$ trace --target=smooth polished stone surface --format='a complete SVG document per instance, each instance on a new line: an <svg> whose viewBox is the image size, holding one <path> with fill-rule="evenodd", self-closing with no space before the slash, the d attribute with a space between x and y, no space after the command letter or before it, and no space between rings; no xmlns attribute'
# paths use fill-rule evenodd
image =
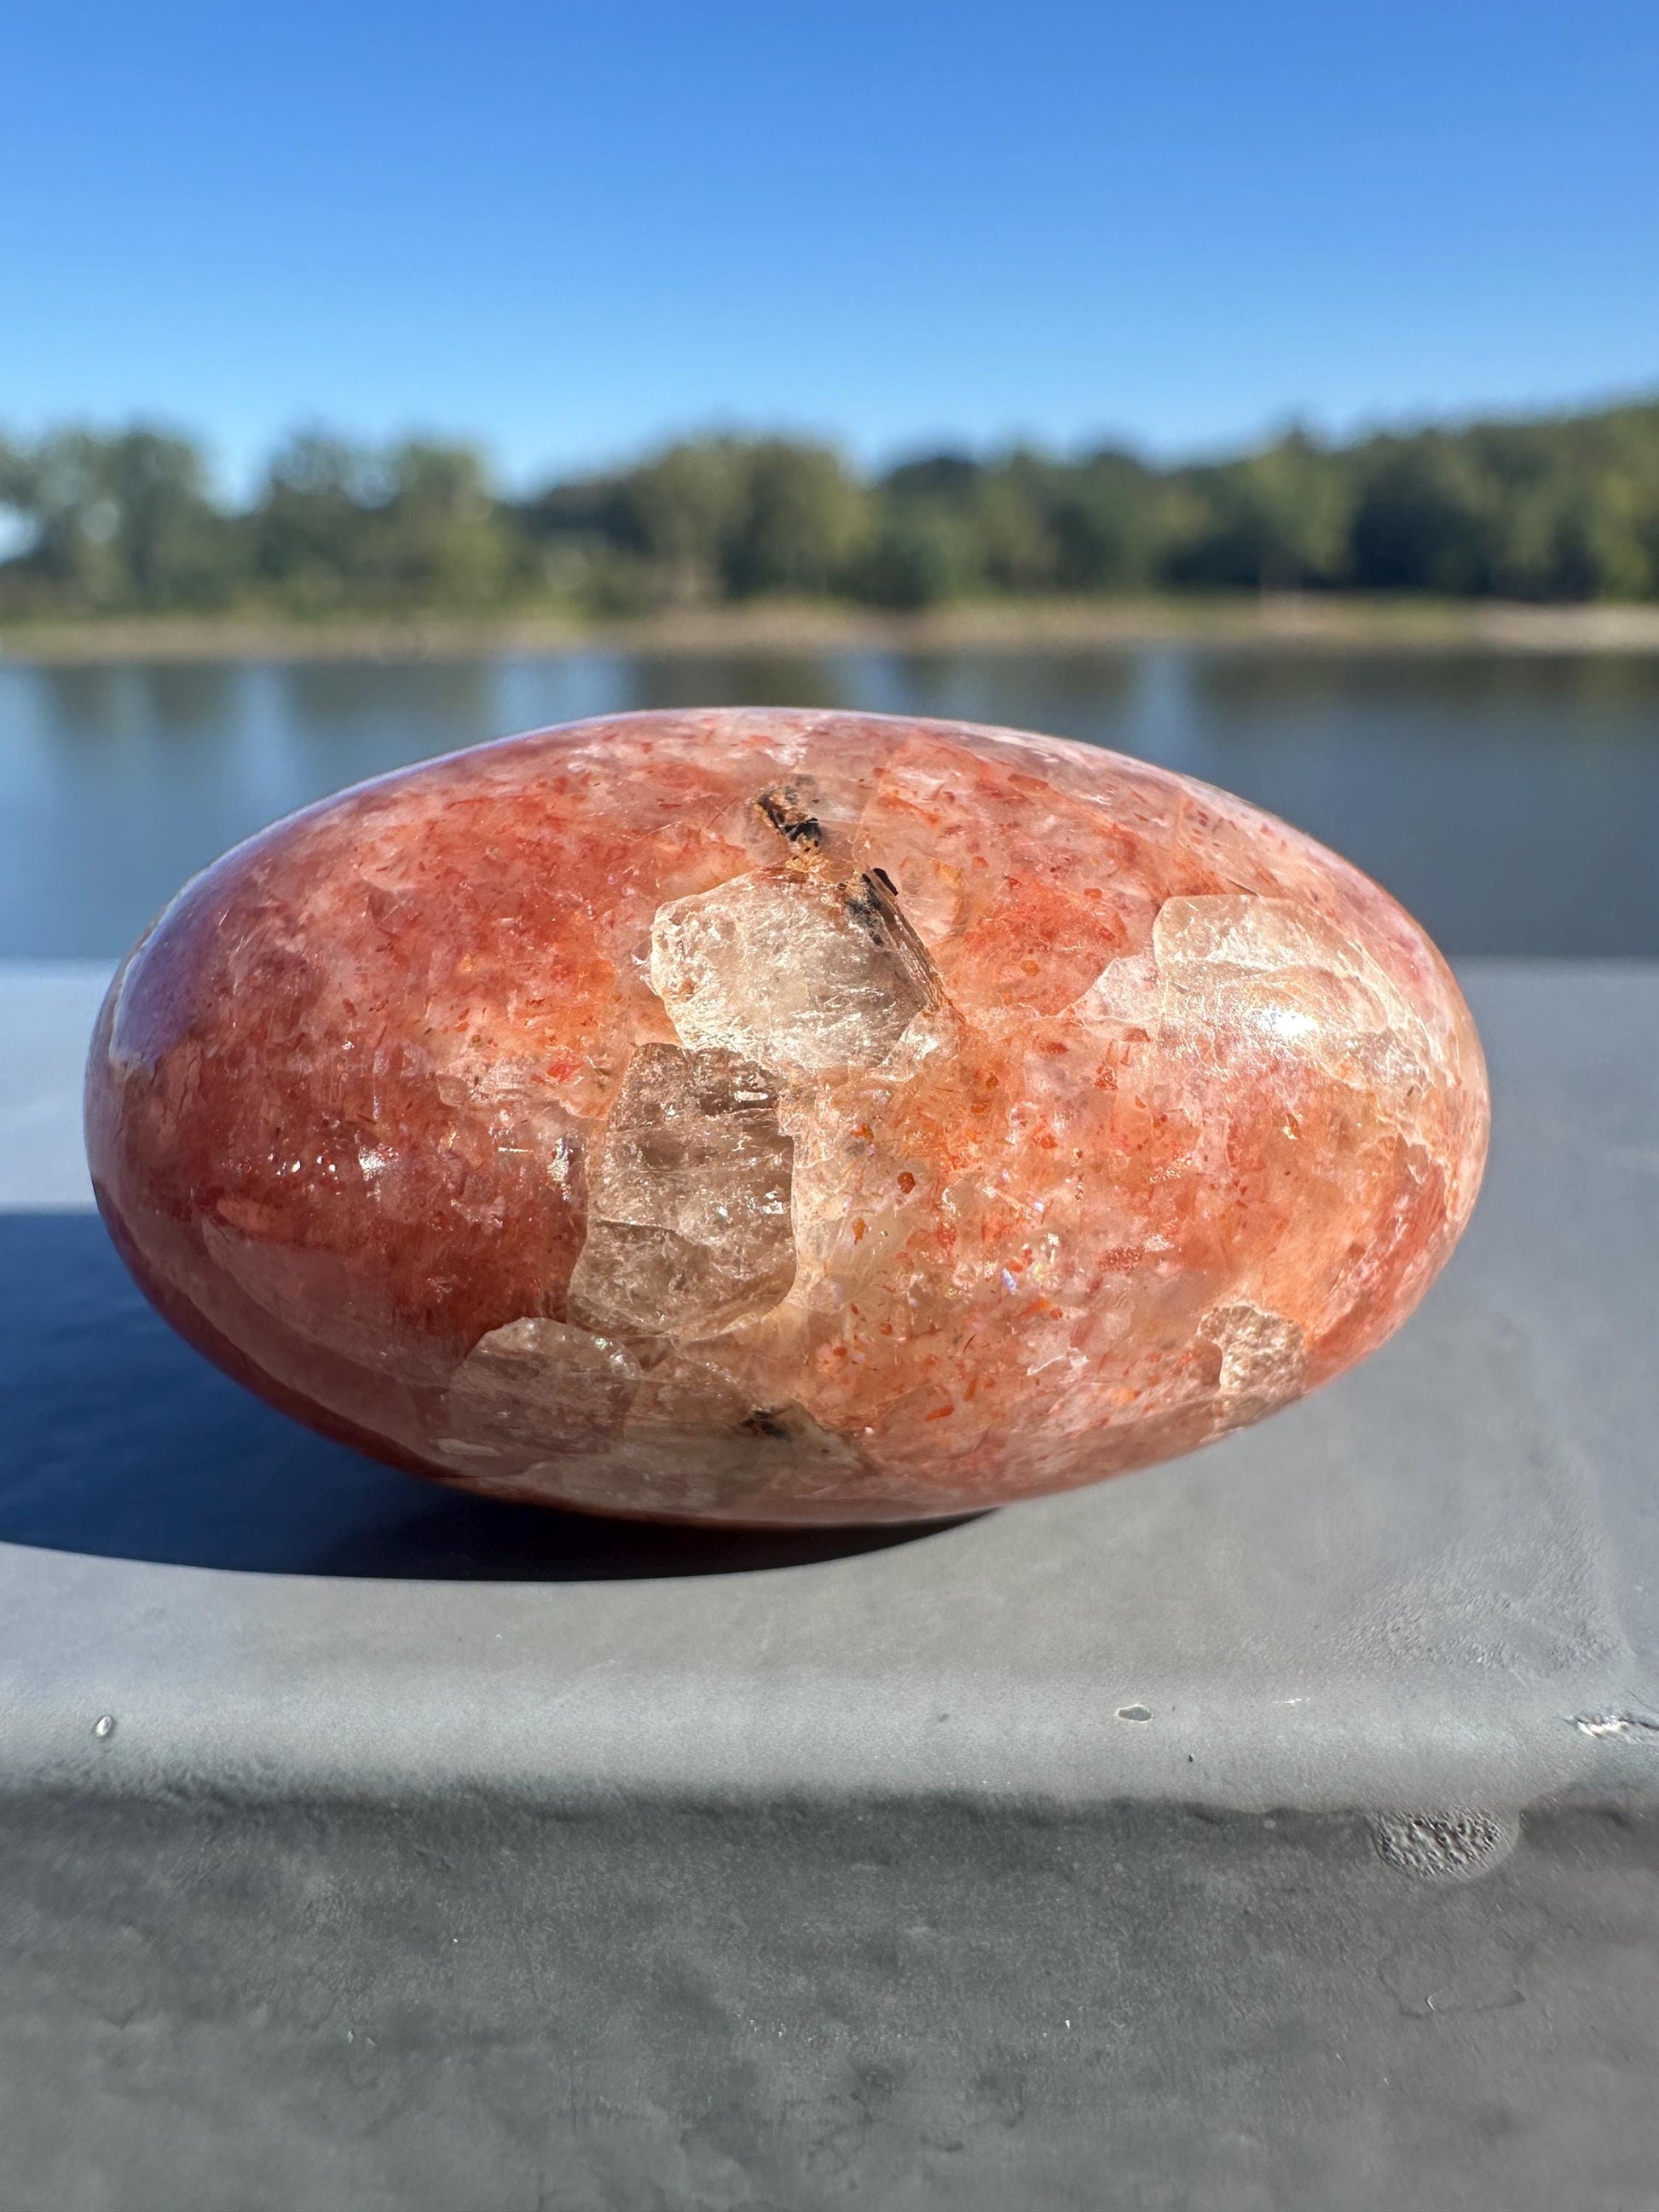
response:
<svg viewBox="0 0 1659 2212"><path fill-rule="evenodd" d="M1469 1014L1434 947L1378 887L1294 830L1206 786L1062 740L884 718L749 710L629 717L514 739L368 785L263 834L196 879L141 944L112 992L88 1068L88 1146L99 1200L125 1257L166 1316L234 1375L326 1431L407 1467L495 1495L643 1515L766 1524L936 1518L1086 1482L1190 1449L1284 1406L1373 1350L1414 1306L1461 1233L1478 1188L1487 1130L1484 1066Z"/></svg>

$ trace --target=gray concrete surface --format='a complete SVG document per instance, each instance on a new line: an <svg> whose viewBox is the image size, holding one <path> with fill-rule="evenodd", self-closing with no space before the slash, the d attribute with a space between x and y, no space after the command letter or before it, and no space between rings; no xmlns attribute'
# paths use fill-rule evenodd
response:
<svg viewBox="0 0 1659 2212"><path fill-rule="evenodd" d="M1467 978L1493 1065L1498 1129L1489 1188L1462 1252L1408 1330L1353 1376L1261 1428L1175 1466L897 1543L793 1546L621 1530L448 1498L301 1434L210 1373L148 1316L107 1255L46 1098L68 1097L97 979L0 981L0 1035L29 1036L0 1088L0 2207L490 2208L1173 2208L1607 2212L1659 2205L1659 969L1473 966Z"/></svg>

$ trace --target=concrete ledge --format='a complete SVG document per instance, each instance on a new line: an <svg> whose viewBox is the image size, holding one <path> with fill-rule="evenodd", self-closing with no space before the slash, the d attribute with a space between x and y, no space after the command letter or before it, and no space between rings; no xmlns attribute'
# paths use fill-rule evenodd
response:
<svg viewBox="0 0 1659 2212"><path fill-rule="evenodd" d="M792 1547L625 1530L453 1498L307 1437L212 1375L141 1306L77 1196L67 1112L99 978L0 984L0 1033L31 1040L0 1096L0 2111L17 2206L548 2206L1194 2207L1603 2209L1659 2205L1659 1512L1652 1455L1659 1425L1659 969L1486 966L1467 975L1494 1067L1497 1137L1489 1188L1465 1246L1415 1322L1374 1361L1310 1402L1188 1462L895 1544Z"/></svg>
<svg viewBox="0 0 1659 2212"><path fill-rule="evenodd" d="M620 1799L579 1814L482 1796L396 1806L290 1798L258 1814L183 1794L119 1804L68 1796L0 1807L7 1905L0 1943L0 2101L8 2212L1650 2212L1656 2200L1656 1824L1589 1812L1544 1814L1481 1880L1416 1875L1381 1857L1365 1823L1347 1816L1205 1817L1169 1807L1100 1806L1067 1815L939 1802L678 1808Z"/></svg>

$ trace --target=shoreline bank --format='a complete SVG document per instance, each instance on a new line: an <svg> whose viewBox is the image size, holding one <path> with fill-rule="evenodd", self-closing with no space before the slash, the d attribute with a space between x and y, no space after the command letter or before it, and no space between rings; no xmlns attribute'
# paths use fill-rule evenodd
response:
<svg viewBox="0 0 1659 2212"><path fill-rule="evenodd" d="M57 664L261 659L438 659L501 654L568 655L595 652L662 656L738 653L808 656L837 651L943 653L1108 648L1171 643L1192 647L1580 653L1659 652L1659 605L1541 606L1505 602L1405 602L1286 596L1237 600L1149 600L963 603L914 615L887 614L838 605L777 601L678 611L624 622L585 623L555 615L480 619L438 616L305 623L258 618L161 617L0 624L0 661Z"/></svg>

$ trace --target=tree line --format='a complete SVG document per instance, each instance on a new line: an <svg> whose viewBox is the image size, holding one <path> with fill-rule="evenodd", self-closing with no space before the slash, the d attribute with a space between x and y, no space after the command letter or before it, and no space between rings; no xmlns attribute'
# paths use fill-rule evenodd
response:
<svg viewBox="0 0 1659 2212"><path fill-rule="evenodd" d="M903 611L974 596L1349 590L1551 601L1659 599L1659 402L1545 418L1386 432L1339 444L1296 430L1237 457L1163 467L1115 447L1066 458L1023 447L986 457L944 452L865 475L827 444L778 437L713 436L675 442L626 468L573 478L515 499L494 486L480 452L469 445L412 439L375 447L311 431L284 442L244 506L216 500L202 447L179 433L140 424L107 433L78 427L0 443L0 617L264 611L295 617L553 608L609 617L768 595L835 597Z"/></svg>

